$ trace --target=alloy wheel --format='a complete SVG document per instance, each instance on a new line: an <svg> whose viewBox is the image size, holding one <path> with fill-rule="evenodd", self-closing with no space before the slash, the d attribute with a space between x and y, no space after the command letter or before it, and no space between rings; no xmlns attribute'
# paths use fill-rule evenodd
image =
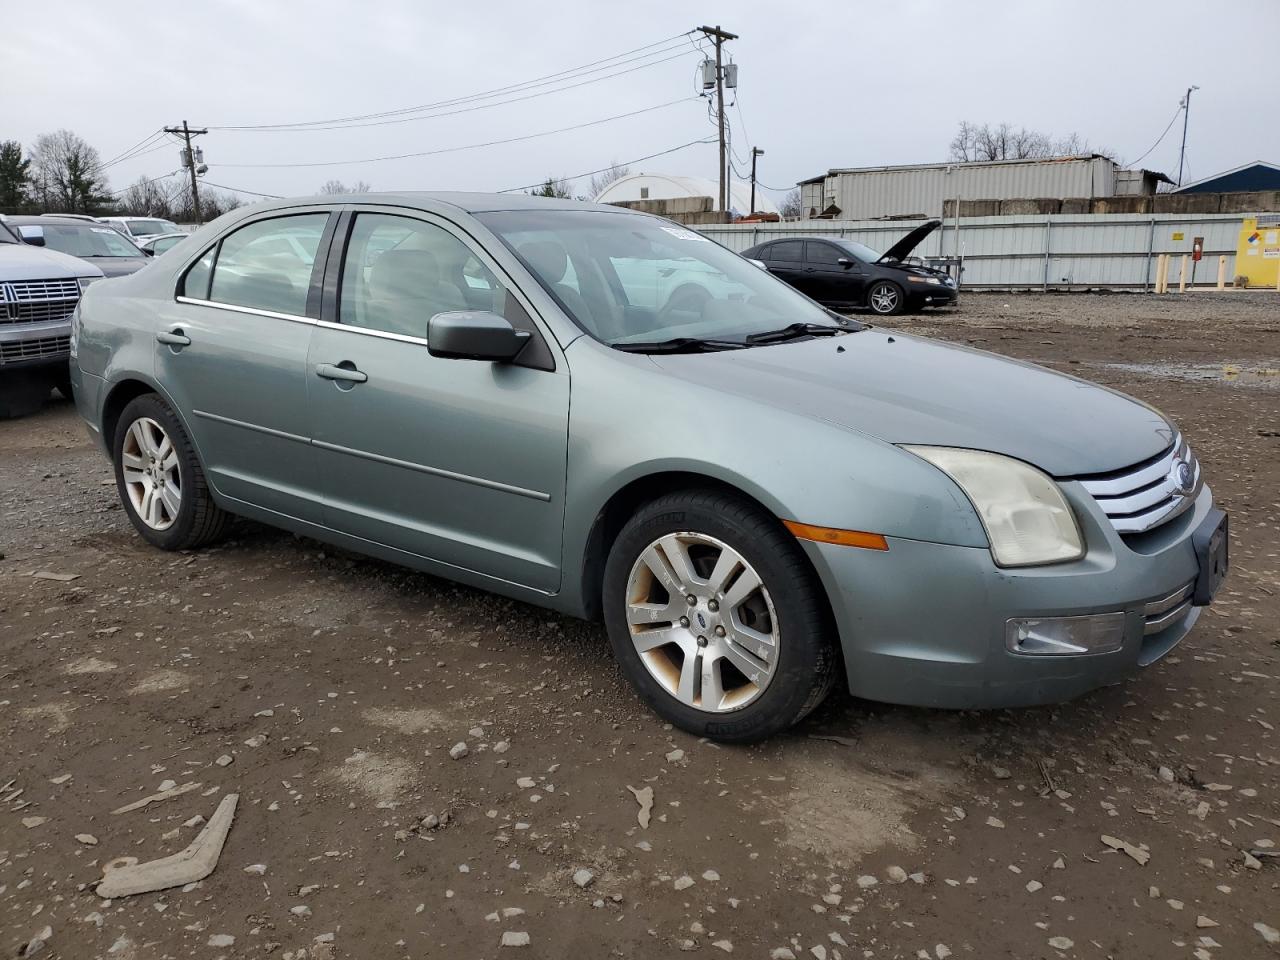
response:
<svg viewBox="0 0 1280 960"><path fill-rule="evenodd" d="M885 314L892 313L898 305L899 295L896 289L888 284L880 284L873 289L870 298L871 307L876 313Z"/></svg>
<svg viewBox="0 0 1280 960"><path fill-rule="evenodd" d="M121 453L125 490L138 517L149 527L158 531L166 530L177 521L182 501L181 479L178 454L170 437L158 422L149 418L139 418L132 423L126 433Z"/></svg>
<svg viewBox="0 0 1280 960"><path fill-rule="evenodd" d="M774 676L779 650L779 631L773 602L758 573L738 552L714 537L694 532L677 532L660 537L642 551L632 567L627 584L627 622L636 652L652 677L682 704L708 712L726 712L743 708L762 694Z"/></svg>

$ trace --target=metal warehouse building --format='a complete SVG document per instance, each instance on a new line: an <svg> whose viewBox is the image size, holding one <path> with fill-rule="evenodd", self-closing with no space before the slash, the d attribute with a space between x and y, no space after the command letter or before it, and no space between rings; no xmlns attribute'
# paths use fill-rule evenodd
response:
<svg viewBox="0 0 1280 960"><path fill-rule="evenodd" d="M804 216L862 220L886 217L942 217L945 200L1046 198L1087 200L1120 195L1154 194L1160 181L1170 182L1166 176L1149 170L1122 170L1111 160L1098 154L1045 159L963 162L834 169L799 183Z"/></svg>

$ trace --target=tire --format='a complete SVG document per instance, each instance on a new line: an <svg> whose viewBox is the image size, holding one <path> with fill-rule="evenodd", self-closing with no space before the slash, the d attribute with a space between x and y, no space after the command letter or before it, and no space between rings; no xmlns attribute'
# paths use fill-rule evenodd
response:
<svg viewBox="0 0 1280 960"><path fill-rule="evenodd" d="M819 705L834 683L837 660L834 630L824 596L796 540L775 519L739 497L714 491L690 490L664 496L641 507L620 532L611 549L605 568L602 602L607 631L620 668L637 692L662 718L695 735L733 744L759 741L790 727ZM694 586L697 603L691 607L679 590L668 590L655 570L663 564L673 586ZM761 586L745 594L748 574L754 572ZM681 566L698 576L681 578L674 572ZM737 603L720 611L718 599ZM771 636L771 646L755 639ZM728 576L718 576L722 561Z"/></svg>
<svg viewBox="0 0 1280 960"><path fill-rule="evenodd" d="M192 443L173 409L157 394L144 394L131 401L121 413L111 447L117 487L125 512L144 540L164 550L184 550L201 546L222 537L231 517L214 503ZM150 489L153 495L148 499L145 490Z"/></svg>
<svg viewBox="0 0 1280 960"><path fill-rule="evenodd" d="M899 285L891 281L881 280L875 282L868 290L866 299L868 308L874 313L885 316L901 314L906 309L905 293Z"/></svg>
<svg viewBox="0 0 1280 960"><path fill-rule="evenodd" d="M16 370L0 368L0 419L12 419L27 416L38 412L49 398L50 390L50 382L45 371Z"/></svg>
<svg viewBox="0 0 1280 960"><path fill-rule="evenodd" d="M54 375L53 386L64 399L70 401L74 401L70 366L58 370Z"/></svg>

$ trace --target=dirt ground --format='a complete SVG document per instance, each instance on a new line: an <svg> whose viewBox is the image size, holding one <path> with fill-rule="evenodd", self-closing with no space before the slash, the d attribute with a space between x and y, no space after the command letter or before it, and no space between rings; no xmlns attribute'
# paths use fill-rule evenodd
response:
<svg viewBox="0 0 1280 960"><path fill-rule="evenodd" d="M1232 523L1232 573L1217 602L1172 655L1125 683L1055 708L971 714L888 707L837 695L792 734L750 749L717 747L664 726L631 695L612 664L602 629L243 522L220 547L171 556L145 546L122 515L108 468L65 401L0 429L0 938L0 955L75 958L302 958L667 957L686 951L765 958L1250 958L1280 955L1280 448L1280 295L965 295L959 309L889 324L1028 359L1116 386L1157 405L1182 425ZM92 892L108 859L154 859L183 849L227 793L239 794L238 810L214 874L188 888L102 901ZM111 812L169 785L198 787L128 813ZM652 822L642 829L632 789L653 788ZM77 576L64 582L31 576L38 571Z"/></svg>

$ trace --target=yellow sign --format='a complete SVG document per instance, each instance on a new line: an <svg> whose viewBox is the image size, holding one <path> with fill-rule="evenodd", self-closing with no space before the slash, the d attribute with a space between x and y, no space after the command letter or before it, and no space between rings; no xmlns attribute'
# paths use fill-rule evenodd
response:
<svg viewBox="0 0 1280 960"><path fill-rule="evenodd" d="M1280 282L1280 244L1271 243L1280 228L1280 217L1274 214L1244 218L1238 241L1235 268L1235 274L1245 278L1249 287L1273 288Z"/></svg>
<svg viewBox="0 0 1280 960"><path fill-rule="evenodd" d="M1172 235L1172 241L1180 241L1184 240L1184 232L1174 232Z"/></svg>

